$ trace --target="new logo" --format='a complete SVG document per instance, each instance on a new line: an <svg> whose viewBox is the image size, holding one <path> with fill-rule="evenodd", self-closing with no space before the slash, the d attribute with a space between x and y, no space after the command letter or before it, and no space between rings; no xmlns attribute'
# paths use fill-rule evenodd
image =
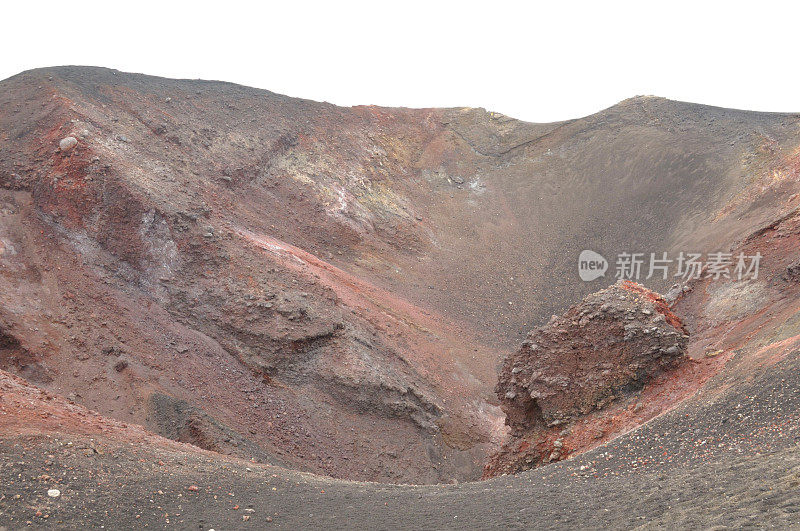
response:
<svg viewBox="0 0 800 531"><path fill-rule="evenodd" d="M608 268L608 261L600 254L590 250L584 250L579 254L578 271L581 280L588 282L596 279L604 275Z"/></svg>

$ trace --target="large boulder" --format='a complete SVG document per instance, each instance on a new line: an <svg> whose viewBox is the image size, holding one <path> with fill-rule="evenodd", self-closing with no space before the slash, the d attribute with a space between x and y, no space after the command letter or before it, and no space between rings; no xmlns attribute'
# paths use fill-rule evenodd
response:
<svg viewBox="0 0 800 531"><path fill-rule="evenodd" d="M519 350L504 360L495 391L506 414L506 422L517 435L537 425L554 426L569 422L573 417L603 408L617 398L638 390L656 374L676 367L684 361L688 336L679 318L671 312L667 303L661 296L634 282L621 281L613 286L590 295L561 316L553 316L547 324L532 331Z"/></svg>

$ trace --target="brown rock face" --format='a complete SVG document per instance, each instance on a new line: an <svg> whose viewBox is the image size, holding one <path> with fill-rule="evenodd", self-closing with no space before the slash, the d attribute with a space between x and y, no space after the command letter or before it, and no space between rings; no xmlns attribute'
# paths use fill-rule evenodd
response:
<svg viewBox="0 0 800 531"><path fill-rule="evenodd" d="M556 426L567 422L574 417L603 408L619 396L638 390L654 375L676 367L684 361L688 337L681 322L670 310L661 296L635 283L622 281L610 287L588 296L561 316L555 316L545 325L532 331L520 349L504 361L496 391L507 417L506 422L517 434L537 426Z"/></svg>

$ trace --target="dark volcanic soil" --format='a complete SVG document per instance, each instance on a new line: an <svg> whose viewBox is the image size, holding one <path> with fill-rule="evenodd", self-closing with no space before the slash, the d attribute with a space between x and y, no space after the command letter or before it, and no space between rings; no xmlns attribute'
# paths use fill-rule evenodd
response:
<svg viewBox="0 0 800 531"><path fill-rule="evenodd" d="M164 79L98 68L60 67L26 72L0 82L0 394L1 526L106 524L225 527L271 524L394 527L599 526L795 524L796 353L800 342L800 217L800 116L727 110L648 97L633 98L589 117L552 124L530 124L480 109L340 108L225 83ZM587 415L584 391L557 396L550 414L568 409L572 422L530 438L512 438L494 390L503 358L518 350L529 332L612 282L615 254L728 251L763 254L761 276L747 281L704 279L684 284L672 309L690 335L678 345L686 360L626 386L615 380L603 389L624 396ZM558 438L560 464L474 484L500 449L515 462L535 447L550 455ZM598 251L613 262L605 277L581 283L575 267L582 249ZM303 472L361 481L463 484L412 488L323 479ZM621 324L610 319L581 340L582 349ZM572 344L580 329L565 322L566 337L552 340L551 353ZM640 280L646 287L665 293L674 280ZM580 363L569 373L584 383L595 380ZM63 495L50 499L45 492L56 484Z"/></svg>
<svg viewBox="0 0 800 531"><path fill-rule="evenodd" d="M799 522L797 488L800 483L800 427L798 423L800 359L795 353L768 370L757 371L711 402L700 397L639 429L580 457L517 475L455 486L410 487L342 482L261 465L155 446L141 447L103 438L24 436L5 438L0 445L4 489L0 497L0 524L14 529L28 522L39 527L105 527L252 528L412 528L634 528L798 526ZM46 493L49 488L59 488L61 496L53 500ZM730 379L714 379L713 386L731 385Z"/></svg>

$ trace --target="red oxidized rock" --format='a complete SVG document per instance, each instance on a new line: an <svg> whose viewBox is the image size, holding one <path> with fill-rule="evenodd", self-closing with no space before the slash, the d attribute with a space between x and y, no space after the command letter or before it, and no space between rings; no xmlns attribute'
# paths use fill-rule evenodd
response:
<svg viewBox="0 0 800 531"><path fill-rule="evenodd" d="M679 318L673 314L661 296L635 283L623 281L591 295L561 316L555 316L545 325L532 331L520 349L505 360L495 390L507 415L506 422L517 434L538 425L554 426L565 423L575 416L603 408L619 396L638 390L654 375L677 366L684 360L688 337Z"/></svg>

